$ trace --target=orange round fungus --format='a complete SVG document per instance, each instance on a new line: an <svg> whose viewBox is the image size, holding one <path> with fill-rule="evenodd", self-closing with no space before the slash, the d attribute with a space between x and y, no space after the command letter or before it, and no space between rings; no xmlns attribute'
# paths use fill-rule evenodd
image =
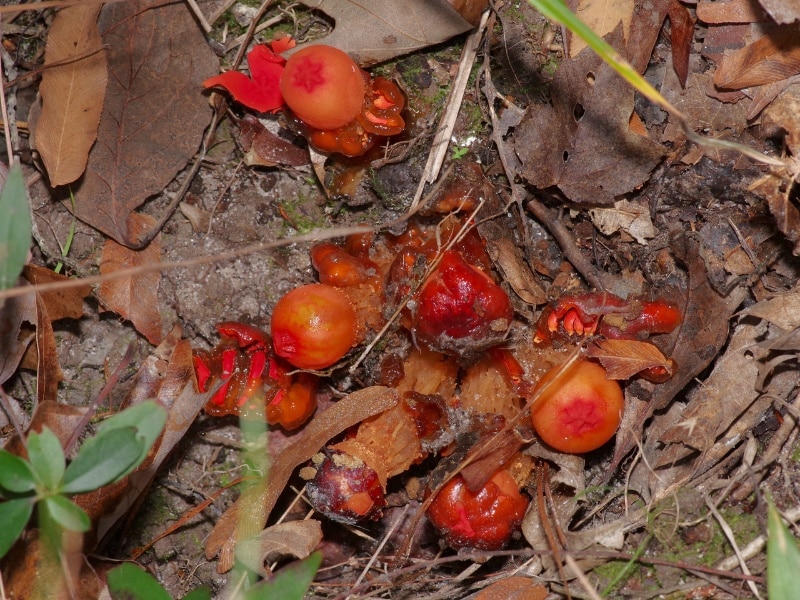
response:
<svg viewBox="0 0 800 600"><path fill-rule="evenodd" d="M562 371L561 364L547 372L534 390L541 392L531 406L532 425L543 441L557 450L569 453L583 453L599 448L612 438L620 424L624 401L622 389L616 381L607 378L605 369L599 365L585 360L579 360Z"/></svg>
<svg viewBox="0 0 800 600"><path fill-rule="evenodd" d="M326 284L310 284L292 290L280 299L274 308L271 324L271 331L275 353L298 368L316 370L328 367L340 360L356 342L357 332L357 319L355 311L346 295L336 288Z"/></svg>
<svg viewBox="0 0 800 600"><path fill-rule="evenodd" d="M288 59L280 81L281 92L287 105L305 123L317 129L335 129L350 123L360 114L365 96L365 85L361 70L345 52L327 45L313 45L300 50Z"/></svg>

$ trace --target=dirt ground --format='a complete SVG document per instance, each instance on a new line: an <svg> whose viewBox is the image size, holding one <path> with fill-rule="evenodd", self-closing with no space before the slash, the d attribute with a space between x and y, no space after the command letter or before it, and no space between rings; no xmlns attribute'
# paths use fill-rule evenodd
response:
<svg viewBox="0 0 800 600"><path fill-rule="evenodd" d="M736 417L747 429L714 433L702 450L709 462L698 461L697 452L667 454L668 444L655 448L659 435L674 436L688 402L698 402L721 357L732 360L731 344L748 345L774 336L758 315L728 323L727 319L765 299L792 292L800 274L800 265L761 196L750 188L766 169L731 152L715 152L687 162L690 144L663 142L664 154L645 181L624 196L651 216L655 231L640 241L625 228L601 234L587 204L571 202L555 185L539 191L522 179L508 181L495 140L482 60L498 92L522 109L550 103L551 85L562 57L562 34L523 2L510 2L503 5L478 57L459 113L444 168L460 174L466 164L478 164L506 209L498 220L517 245L536 251L530 268L549 300L588 286L568 260L552 226L525 208L533 197L572 240L572 248L621 295L641 292L655 296L673 289L699 303L714 295L713 314L692 315L723 331L720 343L686 352L689 359L706 363L678 387L660 395L647 385L633 384L627 390L639 404L649 393L658 404L641 422L623 423L651 457L663 458L668 482L641 519L625 520L624 542L602 557L587 552L580 564L600 591L613 581L612 598L751 598L743 580L691 567L740 572L737 561L722 563L734 553L719 524L727 521L740 548L765 532L765 491L784 509L798 504L797 431L786 425L798 380L794 358L769 371L762 365L763 387L747 399ZM379 73L401 84L408 99L409 141L422 137L399 162L373 170L368 162L382 158L378 151L361 161L328 160L328 174L358 164L369 167L357 193L347 197L327 198L310 167L245 167L230 119L223 121L184 202L211 218L200 226L187 217L191 208L177 209L161 231L162 261L175 262L215 254L322 228L388 224L406 214L428 154L428 139L442 109L445 90L457 69L463 37L379 65ZM203 554L209 531L238 495L235 488L224 489L242 472L238 419L200 415L162 470L134 518L99 554L119 560L156 537L200 502L219 495L201 516L155 544L138 559L176 598L205 583L216 596L228 581ZM157 293L164 332L177 323L196 349L210 348L218 341L214 324L232 319L267 328L275 302L289 290L317 279L305 244L292 244L215 263L163 271ZM97 396L131 344L137 351L107 402L113 407L127 394L138 366L154 348L126 322L89 296L82 320L57 322L58 357L64 374L58 401L83 406ZM507 554L449 563L433 531L427 528L415 547L414 561L430 563L432 569L387 578L379 598L466 598L495 579L513 575L543 576L552 597L566 597L559 573L545 565L524 536L516 536ZM78 220L54 197L29 160L27 170L37 233L32 262L49 266L62 259L70 275L95 275L105 236ZM626 499L616 492L629 485L643 486L642 454L634 451L618 457L609 446L585 459L585 503L562 525L575 530L627 518ZM308 598L345 597L401 508L399 500L380 521L354 528L323 522L325 561ZM723 133L773 155L781 153L782 141L772 128L742 124ZM635 108L651 138L663 141L668 115L637 96ZM295 497L304 482L294 478L274 513L302 519L310 509ZM669 37L662 31L645 77L662 82L669 59ZM22 369L5 387L10 395L29 407L36 375ZM186 170L161 194L142 206L145 214L160 216L186 176ZM532 326L541 309L515 298L519 331ZM750 572L762 578L767 570L762 548L747 558ZM744 359L764 361L793 352L791 343ZM63 259L59 248L74 223L75 235L68 257ZM349 381L340 378L323 394L328 398L346 390ZM19 105L31 104L36 86L18 91ZM379 558L372 577L379 579L389 562ZM754 382L727 381L726 394ZM401 498L404 485L398 479L389 490ZM626 558L634 554L647 559L628 568ZM211 15L217 4L200 2L201 11ZM703 27L698 24L695 47L702 46ZM503 139L512 140L522 130L511 128ZM433 465L425 463L412 472L416 477ZM577 584L570 586L572 597L583 597ZM511 201L515 190L523 192L521 203ZM733 337L749 326L749 338ZM368 587L349 597L367 597ZM709 498L721 518L711 516ZM517 156L525 156L517 137ZM396 537L381 554L398 544ZM527 163L521 173L537 168Z"/></svg>

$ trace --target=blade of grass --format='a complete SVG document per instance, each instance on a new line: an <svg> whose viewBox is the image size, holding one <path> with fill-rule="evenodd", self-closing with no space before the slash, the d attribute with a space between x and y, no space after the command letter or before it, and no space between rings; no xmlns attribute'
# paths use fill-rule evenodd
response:
<svg viewBox="0 0 800 600"><path fill-rule="evenodd" d="M734 150L756 161L785 169L788 165L782 160L765 155L747 146L726 140L721 140L699 135L690 128L685 115L670 103L604 40L593 31L571 11L562 0L527 0L531 5L547 18L562 24L585 42L604 61L640 93L669 113L679 121L685 134L689 140L699 145L720 149Z"/></svg>

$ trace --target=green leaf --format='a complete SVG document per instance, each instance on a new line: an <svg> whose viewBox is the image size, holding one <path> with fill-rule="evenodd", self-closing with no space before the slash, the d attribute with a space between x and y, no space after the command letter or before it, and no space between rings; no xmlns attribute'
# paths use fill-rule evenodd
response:
<svg viewBox="0 0 800 600"><path fill-rule="evenodd" d="M0 559L4 556L22 533L32 513L34 505L34 499L32 497L10 500L0 503L0 521L3 525L0 529Z"/></svg>
<svg viewBox="0 0 800 600"><path fill-rule="evenodd" d="M4 450L0 450L0 486L9 492L18 493L28 493L35 489L36 481L29 463L21 458Z"/></svg>
<svg viewBox="0 0 800 600"><path fill-rule="evenodd" d="M322 560L322 554L318 551L313 553L303 560L292 564L278 571L271 581L261 583L255 586L242 595L242 600L268 600L276 598L283 600L303 600L318 570Z"/></svg>
<svg viewBox="0 0 800 600"><path fill-rule="evenodd" d="M780 515L770 499L768 507L767 579L768 596L770 600L794 600L797 596L797 575L800 571L800 551L788 528L783 523Z"/></svg>
<svg viewBox="0 0 800 600"><path fill-rule="evenodd" d="M107 575L107 583L112 600L171 600L170 596L159 583L159 582L143 570L132 563L125 563L109 571Z"/></svg>
<svg viewBox="0 0 800 600"><path fill-rule="evenodd" d="M184 596L182 600L210 600L211 597L210 588L206 586L202 586L197 588L185 596Z"/></svg>
<svg viewBox="0 0 800 600"><path fill-rule="evenodd" d="M40 503L40 510L46 511L48 518L63 528L71 531L84 532L89 530L91 526L90 520L87 514L78 506L62 495L55 495L44 498Z"/></svg>
<svg viewBox="0 0 800 600"><path fill-rule="evenodd" d="M19 164L14 164L9 171L5 183L0 192L0 253L0 289L5 289L14 285L25 263L31 244L31 220L30 209L23 176Z"/></svg>
<svg viewBox="0 0 800 600"><path fill-rule="evenodd" d="M39 481L47 490L54 491L58 489L63 477L66 465L64 454L60 442L56 436L49 428L45 427L41 433L31 432L28 438L27 448L29 461L35 475Z"/></svg>
<svg viewBox="0 0 800 600"><path fill-rule="evenodd" d="M67 468L64 477L64 483L61 491L66 494L81 493L97 489L116 481L134 465L140 456L144 442L133 427L124 427L105 431L85 441L75 458Z"/></svg>
<svg viewBox="0 0 800 600"><path fill-rule="evenodd" d="M160 435L166 422L167 414L165 409L159 404L151 399L126 409L107 420L98 427L98 435L110 430L127 427L136 427L140 438L144 443L139 458L128 472L132 470L145 459L151 448Z"/></svg>

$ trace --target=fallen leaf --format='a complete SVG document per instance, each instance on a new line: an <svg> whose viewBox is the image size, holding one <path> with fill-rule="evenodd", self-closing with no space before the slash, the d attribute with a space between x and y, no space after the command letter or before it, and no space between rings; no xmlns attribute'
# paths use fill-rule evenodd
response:
<svg viewBox="0 0 800 600"><path fill-rule="evenodd" d="M34 336L33 328L36 323L36 302L33 294L26 294L21 296L0 300L0 346L3 350L0 354L0 385L4 384L16 372L21 360ZM30 324L30 328L25 327L25 323Z"/></svg>
<svg viewBox="0 0 800 600"><path fill-rule="evenodd" d="M264 567L264 562L272 562L290 556L301 560L313 552L323 539L321 523L315 519L310 519L276 524L265 529L255 537L241 542L238 548L238 554L243 564L253 571L266 576L267 572Z"/></svg>
<svg viewBox="0 0 800 600"><path fill-rule="evenodd" d="M656 231L647 208L639 204L625 200L616 201L613 208L600 208L588 210L595 226L605 235L610 235L621 230L629 234L640 244L647 245L647 239L655 237Z"/></svg>
<svg viewBox="0 0 800 600"><path fill-rule="evenodd" d="M701 0L697 5L696 11L698 19L708 24L753 23L766 20L766 16L758 3L753 0L739 0L719 1Z"/></svg>
<svg viewBox="0 0 800 600"><path fill-rule="evenodd" d="M492 259L505 275L505 279L520 298L525 302L534 306L542 305L547 302L546 293L524 261L521 250L508 236L492 240L487 249Z"/></svg>
<svg viewBox="0 0 800 600"><path fill-rule="evenodd" d="M531 578L519 576L512 576L498 581L486 587L474 596L474 600L544 600L548 595L547 588L540 584L534 582Z"/></svg>
<svg viewBox="0 0 800 600"><path fill-rule="evenodd" d="M49 318L54 321L66 318L79 319L84 316L84 299L91 294L92 290L91 286L83 286L71 287L66 289L40 293L43 302L46 307ZM23 273L24 277L32 284L37 284L66 281L70 280L69 277L56 273L52 269L30 264L25 266Z"/></svg>
<svg viewBox="0 0 800 600"><path fill-rule="evenodd" d="M742 315L747 315L766 320L784 330L785 331L791 331L800 327L800 295L796 292L789 292L782 294L778 294L768 299L756 303L748 307L741 312Z"/></svg>
<svg viewBox="0 0 800 600"><path fill-rule="evenodd" d="M673 364L653 343L637 340L610 339L606 340L598 340L587 348L587 356L598 360L606 370L608 379L627 380L645 370L660 367L666 369L670 376L673 371Z"/></svg>
<svg viewBox="0 0 800 600"><path fill-rule="evenodd" d="M245 115L238 123L240 134L237 140L245 153L245 163L249 166L277 166L275 165L298 167L309 163L309 156L307 151L277 136L270 131L253 115Z"/></svg>
<svg viewBox="0 0 800 600"><path fill-rule="evenodd" d="M604 37L614 31L618 25L622 23L623 38L628 41L634 10L634 0L578 0L576 4L574 0L568 4L575 14L595 33L600 37ZM572 59L588 46L583 39L568 32L569 54Z"/></svg>
<svg viewBox="0 0 800 600"><path fill-rule="evenodd" d="M772 83L800 73L800 37L795 26L784 26L768 33L754 42L741 49L725 55L712 80L717 88L735 90Z"/></svg>
<svg viewBox="0 0 800 600"><path fill-rule="evenodd" d="M448 0L449 4L468 22L473 26L477 26L480 22L481 16L488 6L488 0Z"/></svg>
<svg viewBox="0 0 800 600"><path fill-rule="evenodd" d="M97 3L62 8L56 15L48 33L45 55L45 62L39 91L43 105L33 133L35 147L43 160L52 187L71 183L82 175L86 167L89 151L96 140L108 78L106 56L97 26L97 18L102 5Z"/></svg>
<svg viewBox="0 0 800 600"><path fill-rule="evenodd" d="M332 33L313 43L324 43L340 49L351 55L363 68L440 43L472 28L445 0L396 0L392 2L366 3L350 0L305 0L301 4L323 11L335 21L336 25Z"/></svg>
<svg viewBox="0 0 800 600"><path fill-rule="evenodd" d="M629 192L644 183L665 151L660 145L630 131L629 124L633 109L634 91L593 53L583 53L574 60L562 62L554 78L552 89L552 104L532 104L515 132L515 149L523 164L522 173L528 182L540 189L557 185L568 198L577 204L611 205L617 196ZM608 41L617 49L621 43L621 28L617 29Z"/></svg>
<svg viewBox="0 0 800 600"><path fill-rule="evenodd" d="M108 310L112 310L124 318L130 320L136 329L155 345L161 341L163 335L161 318L158 307L158 289L161 276L157 271L126 278L104 281L97 292L99 297ZM103 248L100 264L100 275L113 273L119 270L158 263L161 255L160 236L159 234L144 250L132 250L111 240L107 240ZM148 215L134 213L130 215L128 231L135 236L153 226L156 220Z"/></svg>
<svg viewBox="0 0 800 600"><path fill-rule="evenodd" d="M103 42L109 46L108 59L110 77L96 143L90 153L85 175L75 189L75 215L123 245L135 247L144 230L130 231L129 215L149 197L161 192L197 150L210 117L207 99L202 93L202 82L218 72L219 63L185 3L161 3L154 0L129 1L104 5L99 22ZM68 199L64 206L72 208Z"/></svg>
<svg viewBox="0 0 800 600"><path fill-rule="evenodd" d="M800 6L793 0L759 0L761 5L778 24L786 24L793 23L800 20Z"/></svg>
<svg viewBox="0 0 800 600"><path fill-rule="evenodd" d="M235 504L228 509L218 521L208 538L205 550L206 557L210 560L219 553L218 572L227 572L234 565L234 550L237 539L246 539L258 534L266 523L267 519L290 477L296 468L310 459L332 438L348 428L395 405L400 397L396 390L380 386L374 386L351 393L323 412L318 412L306 426L300 438L274 457L267 479L267 486L253 486L245 489Z"/></svg>
<svg viewBox="0 0 800 600"><path fill-rule="evenodd" d="M677 0L654 0L647 3L639 2L635 3L634 14L629 33L626 37L626 51L628 60L639 73L644 73L650 61L655 44L662 29L665 18L670 17L670 36L673 68L683 86L685 86L688 73L688 63L694 32L694 20L688 10Z"/></svg>

